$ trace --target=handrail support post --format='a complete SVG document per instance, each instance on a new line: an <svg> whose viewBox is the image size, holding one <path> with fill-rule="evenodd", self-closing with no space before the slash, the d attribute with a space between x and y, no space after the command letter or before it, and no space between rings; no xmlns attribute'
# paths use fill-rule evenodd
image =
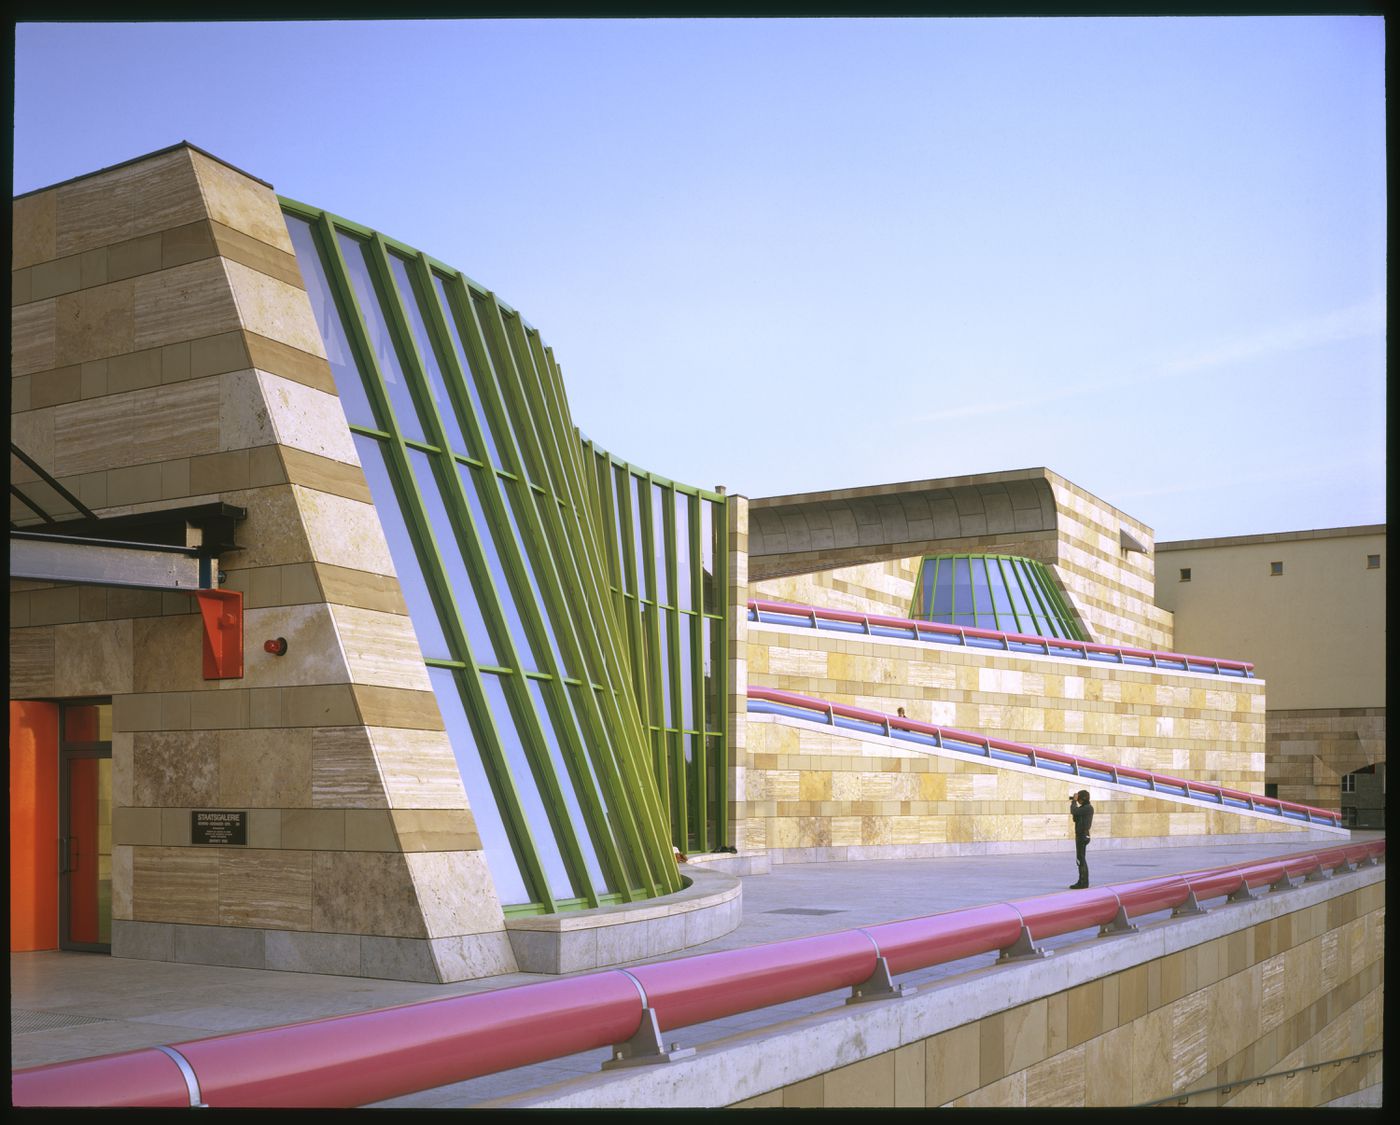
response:
<svg viewBox="0 0 1400 1125"><path fill-rule="evenodd" d="M1273 892L1297 888L1300 884L1294 881L1285 868L1280 876L1270 887L1270 891Z"/></svg>
<svg viewBox="0 0 1400 1125"><path fill-rule="evenodd" d="M1139 932L1139 927L1129 921L1124 907L1120 902L1115 916L1110 922L1100 926L1099 938Z"/></svg>
<svg viewBox="0 0 1400 1125"><path fill-rule="evenodd" d="M1258 896L1251 891L1246 880L1242 880L1240 886L1227 897L1226 901L1230 903L1255 900Z"/></svg>
<svg viewBox="0 0 1400 1125"><path fill-rule="evenodd" d="M1319 862L1319 865L1306 876L1303 881L1305 884L1329 881L1333 876L1327 873Z"/></svg>
<svg viewBox="0 0 1400 1125"><path fill-rule="evenodd" d="M674 1042L668 1048L661 1037L654 1008L643 1007L641 1021L637 1031L628 1039L613 1046L613 1056L602 1064L602 1069L607 1070L676 1061L694 1056L695 1048L681 1048Z"/></svg>
<svg viewBox="0 0 1400 1125"><path fill-rule="evenodd" d="M851 995L844 1001L847 1005L880 1000L906 997L912 995L918 990L914 987L907 985L895 985L890 974L887 959L882 956L878 956L874 970L868 979L852 987Z"/></svg>
<svg viewBox="0 0 1400 1125"><path fill-rule="evenodd" d="M1201 906L1194 892L1194 888L1189 888L1187 899L1172 910L1172 918L1185 916L1200 915L1207 913L1207 909Z"/></svg>
<svg viewBox="0 0 1400 1125"><path fill-rule="evenodd" d="M1032 958L1042 958L1050 955L1051 951L1040 949L1034 945L1029 929L1023 922L1017 939L1010 945L1000 950L997 964L1008 961Z"/></svg>

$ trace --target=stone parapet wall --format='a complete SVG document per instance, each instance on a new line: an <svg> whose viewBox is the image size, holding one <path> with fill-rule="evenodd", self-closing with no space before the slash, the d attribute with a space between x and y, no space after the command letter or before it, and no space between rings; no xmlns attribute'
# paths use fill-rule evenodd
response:
<svg viewBox="0 0 1400 1125"><path fill-rule="evenodd" d="M731 1108L935 1107L982 1108L1135 1106L1162 1099L1191 1107L1270 1108L1320 1107L1365 1092L1364 1103L1378 1105L1383 1066L1384 884L1382 880L1334 898L1036 997L962 1024L744 1100Z"/></svg>
<svg viewBox="0 0 1400 1125"><path fill-rule="evenodd" d="M1267 781L1277 784L1280 799L1303 802L1331 809L1341 808L1341 777L1365 766L1386 761L1386 708L1336 708L1305 710L1271 710L1266 713Z"/></svg>
<svg viewBox="0 0 1400 1125"><path fill-rule="evenodd" d="M1169 846L1174 838L1187 842L1206 835L1294 840L1345 838L1294 822L1164 799L1091 781L982 762L950 751L943 755L872 735L764 714L752 714L747 727L745 834L739 845L745 850L766 850L771 862L813 862L838 860L917 858L982 851L1073 851L1073 830L1066 800L1072 791L1088 787L1095 807L1093 846Z"/></svg>
<svg viewBox="0 0 1400 1125"><path fill-rule="evenodd" d="M113 697L113 952L121 956L439 980L512 971L515 966L490 875L382 531L350 435L277 200L270 187L185 144L14 201L12 439L101 517L221 501L248 510L235 535L242 548L219 559L224 588L244 593L244 678L206 681L201 668L202 623L192 597L159 591L14 582L11 588L11 698ZM196 807L247 811L247 847L192 846L189 812ZM285 657L264 653L263 639L281 636L289 643Z"/></svg>
<svg viewBox="0 0 1400 1125"><path fill-rule="evenodd" d="M1245 1108L1380 1104L1384 1045L1385 868L1365 868L1235 903L1213 898L1204 915L1140 918L1137 932L1094 938L1091 931L1055 943L1052 956L948 966L917 979L918 989L901 997L845 1006L835 996L827 1009L734 1035L719 1029L685 1061L579 1075L523 1093L476 1104L483 1108L624 1109L728 1106L732 1108L1131 1107L1154 1103Z"/></svg>
<svg viewBox="0 0 1400 1125"><path fill-rule="evenodd" d="M1119 765L1210 781L1262 794L1264 781L1265 686L1262 680L1163 671L1057 657L1008 653L750 622L748 680L751 685L792 691L892 714L902 705L910 718L1000 738L1102 758Z"/></svg>

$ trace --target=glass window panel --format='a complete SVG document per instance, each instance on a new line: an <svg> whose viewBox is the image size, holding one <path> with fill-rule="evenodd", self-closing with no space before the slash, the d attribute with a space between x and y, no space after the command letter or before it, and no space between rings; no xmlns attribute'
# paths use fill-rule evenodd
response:
<svg viewBox="0 0 1400 1125"><path fill-rule="evenodd" d="M988 558L987 563L994 609L996 614L997 622L995 627L1003 631L1015 631L1015 619L1012 612L1007 587L1007 581L1003 567L1005 560L994 558Z"/></svg>
<svg viewBox="0 0 1400 1125"><path fill-rule="evenodd" d="M386 539L417 637L425 657L444 659L452 658L416 552L385 464L382 444L378 439L356 434L354 441Z"/></svg>
<svg viewBox="0 0 1400 1125"><path fill-rule="evenodd" d="M615 849L621 860L626 878L630 887L639 888L642 884L634 857L626 846L624 833L620 830L609 810L607 817L606 828L613 840ZM586 704L582 688L576 685L566 685L572 717L581 745L587 749L592 745L585 734L587 728L582 716L582 709ZM584 759L596 790L601 794L603 790L594 767L594 753L584 753ZM607 747L595 748L600 760L611 752ZM608 811L608 805L604 799L604 809ZM610 889L620 889L609 884Z"/></svg>
<svg viewBox="0 0 1400 1125"><path fill-rule="evenodd" d="M681 609L693 609L691 572L690 515L690 505L696 502L695 498L676 491L674 496L675 518L674 522L677 571L677 606Z"/></svg>
<svg viewBox="0 0 1400 1125"><path fill-rule="evenodd" d="M460 367L464 375L464 381L485 447L485 460L494 467L502 465L492 434L488 417L483 405L479 383L484 379L490 379L490 372L476 372L469 363L462 339L462 328L448 297L444 279L434 271L433 279ZM483 450L468 447L466 451L470 456L482 457Z"/></svg>
<svg viewBox="0 0 1400 1125"><path fill-rule="evenodd" d="M606 893L618 889L605 877L589 827L585 818L546 703L545 690L562 690L562 686L555 682L548 687L539 680L528 680L552 765L559 780L564 803L568 811L569 823L573 825L580 853L593 888L598 893ZM586 784L592 785L600 805L603 799L590 768L584 770ZM568 715L568 704L562 704L563 714Z"/></svg>
<svg viewBox="0 0 1400 1125"><path fill-rule="evenodd" d="M694 692L691 675L692 659L692 642L696 619L688 615L678 614L678 638L681 706L681 725L683 729L696 729Z"/></svg>
<svg viewBox="0 0 1400 1125"><path fill-rule="evenodd" d="M982 627L995 628L995 619L992 612L992 606L986 567L986 559L982 556L969 559L973 590L973 604L975 608L976 624Z"/></svg>
<svg viewBox="0 0 1400 1125"><path fill-rule="evenodd" d="M515 597L509 584L483 504L479 490L492 485L481 473L490 470L481 470L457 463L485 561L508 628L520 659L532 670L536 670L533 653L516 605ZM498 664L504 660L503 654L494 650Z"/></svg>
<svg viewBox="0 0 1400 1125"><path fill-rule="evenodd" d="M452 527L427 454L410 448L408 457L419 492L423 499L425 511L463 627L472 650L472 659L477 663L494 663L496 656L461 549Z"/></svg>
<svg viewBox="0 0 1400 1125"><path fill-rule="evenodd" d="M656 596L659 602L666 605L674 605L674 597L666 560L666 532L667 514L669 510L666 493L661 486L652 484L652 523L653 535L652 540L657 588L659 592Z"/></svg>
<svg viewBox="0 0 1400 1125"><path fill-rule="evenodd" d="M725 621L712 619L704 622L702 635L704 647L703 655L705 682L705 724L707 730L723 730L723 701L719 689L723 668L716 656L722 647Z"/></svg>
<svg viewBox="0 0 1400 1125"><path fill-rule="evenodd" d="M1007 590L1011 600L1012 608L1018 619L1017 630L1025 633L1035 633L1037 628L1024 592L1024 585L1027 580L1022 560L1018 559L1005 560L1005 566L1008 572Z"/></svg>
<svg viewBox="0 0 1400 1125"><path fill-rule="evenodd" d="M717 844L724 841L717 839L717 818L719 781L725 760L723 738L719 737L706 737L706 751L707 797L705 813L705 820L710 840Z"/></svg>
<svg viewBox="0 0 1400 1125"><path fill-rule="evenodd" d="M943 622L951 621L953 609L953 584L954 570L951 559L936 559L935 590L932 609L932 620Z"/></svg>
<svg viewBox="0 0 1400 1125"><path fill-rule="evenodd" d="M423 363L429 394L442 419L451 451L466 453L467 448L457 416L447 392L443 374L437 358L406 262L402 257L392 252L388 255L393 276Z"/></svg>
<svg viewBox="0 0 1400 1125"><path fill-rule="evenodd" d="M640 577L638 581L638 593L647 598L655 598L651 578L648 572L647 560L648 556L644 526L645 512L642 501L643 493L643 483L641 479L632 474L632 516L636 565Z"/></svg>
<svg viewBox="0 0 1400 1125"><path fill-rule="evenodd" d="M925 560L921 566L919 576L918 588L916 592L916 607L913 614L916 618L927 620L931 619L937 565L935 560Z"/></svg>
<svg viewBox="0 0 1400 1125"><path fill-rule="evenodd" d="M88 704L90 705L65 705L62 709L62 717L63 741L70 743L92 743L110 740L110 705ZM106 733L103 733L101 712L104 706L107 712Z"/></svg>
<svg viewBox="0 0 1400 1125"><path fill-rule="evenodd" d="M975 624L973 611L971 570L968 557L959 557L953 560L954 564L953 614L952 624L970 626Z"/></svg>
<svg viewBox="0 0 1400 1125"><path fill-rule="evenodd" d="M715 502L703 499L700 503L700 548L702 575L702 603L704 612L709 613L719 612L719 602L715 571L715 560L717 552L716 540L718 528L714 521Z"/></svg>
<svg viewBox="0 0 1400 1125"><path fill-rule="evenodd" d="M377 429L381 428L375 417L359 371L354 361L344 326L337 310L309 224L288 214L286 221L316 321L326 350L335 385L348 421L353 424Z"/></svg>
<svg viewBox="0 0 1400 1125"><path fill-rule="evenodd" d="M671 728L676 724L672 714L671 699L670 653L671 613L660 609L657 614L659 627L659 649L656 665L661 688L661 697L662 711L658 725Z"/></svg>
<svg viewBox="0 0 1400 1125"><path fill-rule="evenodd" d="M337 235L350 279L380 374L386 386L399 431L404 437L424 443L426 439L394 345L387 320L379 302L370 273L369 256L372 252L371 244L339 230Z"/></svg>
<svg viewBox="0 0 1400 1125"><path fill-rule="evenodd" d="M548 609L522 536L513 506L508 504L507 513L517 550L522 561L544 629L547 640L561 674L568 675L572 672L566 664L556 637L554 626L549 616ZM541 525L545 518L546 505L554 503L549 498L540 496L527 490L525 495L534 496ZM508 496L513 502L521 495L518 484L502 481Z"/></svg>
<svg viewBox="0 0 1400 1125"><path fill-rule="evenodd" d="M511 847L509 836L464 708L457 679L451 669L429 668L429 675L459 770L499 899L504 906L531 902L515 851Z"/></svg>
<svg viewBox="0 0 1400 1125"><path fill-rule="evenodd" d="M538 859L548 881L551 895L556 898L578 897L584 893L582 888L576 887L566 868L561 849L548 816L540 785L526 755L521 737L510 710L500 676L490 673L482 673L481 680L494 721L501 740L502 749L516 787L522 809L528 824ZM562 778L563 784L568 785L568 778Z"/></svg>

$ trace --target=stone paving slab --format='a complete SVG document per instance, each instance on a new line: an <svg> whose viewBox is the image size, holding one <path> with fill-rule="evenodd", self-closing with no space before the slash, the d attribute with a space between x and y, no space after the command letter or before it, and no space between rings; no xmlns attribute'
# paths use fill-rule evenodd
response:
<svg viewBox="0 0 1400 1125"><path fill-rule="evenodd" d="M20 1067L206 1037L219 1031L280 1024L557 978L521 973L444 985L123 959L85 953L49 952L11 954L12 1067ZM936 859L775 865L769 874L743 877L743 921L735 931L687 951L684 956L796 938L971 906L1061 892L1075 876L1072 853L942 857ZM1256 860L1308 849L1306 844L1219 842L1199 837L1192 845L1160 849L1105 848L1089 854L1093 883L1102 884ZM518 1093L574 1075L596 1071L608 1052L599 1050L394 1099L385 1106L463 1106ZM842 991L670 1032L666 1037L687 1046L750 1031L845 1002ZM996 960L991 954L899 978L912 984L977 969ZM18 1018L21 1012L97 1016L100 1023L25 1031L42 1020ZM1384 834L1356 832L1354 841ZM1082 935L1066 935L1057 942L1081 941ZM674 954L631 963L672 959Z"/></svg>

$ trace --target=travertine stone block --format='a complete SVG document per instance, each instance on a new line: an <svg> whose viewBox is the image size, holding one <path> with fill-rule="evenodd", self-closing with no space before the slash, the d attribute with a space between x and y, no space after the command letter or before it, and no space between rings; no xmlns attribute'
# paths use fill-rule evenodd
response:
<svg viewBox="0 0 1400 1125"><path fill-rule="evenodd" d="M207 214L216 221L288 253L293 250L275 193L268 185L257 182L245 174L201 153L191 152L190 157L191 165L201 191Z"/></svg>
<svg viewBox="0 0 1400 1125"><path fill-rule="evenodd" d="M53 259L57 256L56 241L56 190L50 189L29 194L13 200L12 247L12 269L17 270Z"/></svg>
<svg viewBox="0 0 1400 1125"><path fill-rule="evenodd" d="M213 850L199 850L176 847L141 847L133 848L132 910L135 920L216 925L218 921L218 852Z"/></svg>
<svg viewBox="0 0 1400 1125"><path fill-rule="evenodd" d="M226 851L219 856L219 921L224 926L289 930L310 930L312 915L312 885L316 866L312 856L283 851Z"/></svg>

